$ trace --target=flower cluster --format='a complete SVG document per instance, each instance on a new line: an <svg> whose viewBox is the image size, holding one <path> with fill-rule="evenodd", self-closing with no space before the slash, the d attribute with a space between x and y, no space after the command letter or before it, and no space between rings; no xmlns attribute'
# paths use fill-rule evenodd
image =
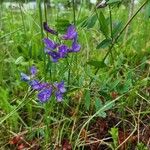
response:
<svg viewBox="0 0 150 150"><path fill-rule="evenodd" d="M61 102L63 98L63 96L66 91L63 80L62 82L54 82L53 84L51 83L43 82L37 79L36 78L37 70L35 66L32 66L30 69L30 74L28 75L24 73L21 73L21 80L27 82L30 87L38 93L37 96L38 100L42 103L44 103L48 101L54 92L56 98L58 102ZM81 46L78 44L77 40L78 36L74 25L70 25L68 28L66 33L65 34L61 36L61 40L67 40L71 40L72 42L70 47L64 44L61 44L64 42L58 43L57 43L48 38L44 38L43 40L45 45L45 53L49 55L51 58L53 62L57 62L59 59L67 57L68 54L72 52L76 52L80 51ZM43 23L44 30L51 34L56 35L58 36L58 32L52 29L48 26L46 22ZM60 39L59 40L60 42Z"/></svg>
<svg viewBox="0 0 150 150"><path fill-rule="evenodd" d="M62 40L71 40L72 42L72 43L71 47L68 46L64 44L57 43L48 38L44 38L44 41L43 39L45 46L45 53L49 55L51 58L53 62L58 62L59 59L67 57L68 54L72 52L76 52L80 51L81 46L80 45L77 41L78 37L76 30L74 25L70 25L67 30L67 32L63 35L61 37ZM54 30L49 27L46 22L43 23L44 29L44 30L54 35L58 35L57 31Z"/></svg>
<svg viewBox="0 0 150 150"><path fill-rule="evenodd" d="M55 96L58 102L61 102L63 98L63 94L67 91L66 90L64 86L64 82L63 81L59 83L57 82L56 82L52 84L44 82L42 82L36 79L35 76L37 74L37 70L35 66L32 66L30 69L30 75L24 74L26 73L21 73L21 77L22 81L23 81L27 82L32 89L38 92L37 96L39 101L42 103L43 103L47 102L50 98L53 92L55 93Z"/></svg>

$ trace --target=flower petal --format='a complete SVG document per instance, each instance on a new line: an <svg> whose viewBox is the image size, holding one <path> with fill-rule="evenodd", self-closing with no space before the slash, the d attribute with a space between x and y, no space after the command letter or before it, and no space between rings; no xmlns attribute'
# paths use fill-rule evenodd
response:
<svg viewBox="0 0 150 150"><path fill-rule="evenodd" d="M60 59L60 54L57 52L53 51L49 51L48 53L51 57L53 62L58 62L59 57Z"/></svg>
<svg viewBox="0 0 150 150"><path fill-rule="evenodd" d="M31 80L29 83L29 84L33 90L42 90L43 88L43 87L39 81L37 80Z"/></svg>
<svg viewBox="0 0 150 150"><path fill-rule="evenodd" d="M44 89L43 90L39 92L37 96L38 96L39 101L42 103L47 102L51 96L52 92L52 87Z"/></svg>
<svg viewBox="0 0 150 150"><path fill-rule="evenodd" d="M81 48L80 44L79 44L75 42L73 42L72 47L73 48L69 51L74 52L79 52Z"/></svg>
<svg viewBox="0 0 150 150"><path fill-rule="evenodd" d="M35 76L37 72L37 68L34 66L33 65L30 69L30 72L32 76Z"/></svg>
<svg viewBox="0 0 150 150"><path fill-rule="evenodd" d="M47 22L44 22L43 24L44 30L52 34L57 35L57 31L56 31L52 29L48 26Z"/></svg>
<svg viewBox="0 0 150 150"><path fill-rule="evenodd" d="M59 92L58 90L55 94L57 101L60 102L63 100L63 93Z"/></svg>
<svg viewBox="0 0 150 150"><path fill-rule="evenodd" d="M66 34L65 34L61 37L65 40L71 40L75 38L77 34L76 30L74 25L70 25L67 30Z"/></svg>
<svg viewBox="0 0 150 150"><path fill-rule="evenodd" d="M67 53L68 53L68 49L70 49L65 45L60 45L58 48L58 52L60 56L60 58L62 58L66 57Z"/></svg>
<svg viewBox="0 0 150 150"><path fill-rule="evenodd" d="M64 85L64 81L63 81L59 83L55 82L54 85L56 86L57 90L58 91L62 93L65 93L66 91L66 89Z"/></svg>
<svg viewBox="0 0 150 150"><path fill-rule="evenodd" d="M43 40L47 49L52 50L54 50L58 45L58 44L51 40L47 38L44 38Z"/></svg>

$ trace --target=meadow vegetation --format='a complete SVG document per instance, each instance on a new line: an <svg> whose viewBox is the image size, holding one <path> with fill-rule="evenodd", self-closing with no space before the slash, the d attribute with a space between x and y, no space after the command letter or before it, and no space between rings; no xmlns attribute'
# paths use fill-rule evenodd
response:
<svg viewBox="0 0 150 150"><path fill-rule="evenodd" d="M0 5L0 45L1 49L0 54L0 150L21 150L25 149L36 150L75 150L79 149L84 150L146 150L150 149L150 51L150 0L141 0L136 4L131 4L132 1L108 0L104 6L99 2L98 7L94 4L86 3L86 1L61 1L61 8L60 1L52 1L56 4L52 7L48 7L47 2L37 0L36 10L25 9L22 2L18 2L18 8L6 8L3 2ZM42 100L38 98L39 90L37 90L29 83L22 81L22 73L29 74L34 77L35 73L40 83L47 83L56 88L57 94L53 91L53 94L49 93L48 99L44 99L42 94ZM57 43L61 43L73 48L67 54L67 52L56 61L52 60L52 54L49 56L45 50L46 45L45 38L48 38ZM70 25L74 26L78 38L74 37L66 40L62 35L67 34L66 31ZM57 34L49 33L43 25L45 21L50 28L56 30ZM65 90L57 85L63 80ZM34 66L38 69L36 71L29 69ZM75 42L75 46L71 41Z"/></svg>

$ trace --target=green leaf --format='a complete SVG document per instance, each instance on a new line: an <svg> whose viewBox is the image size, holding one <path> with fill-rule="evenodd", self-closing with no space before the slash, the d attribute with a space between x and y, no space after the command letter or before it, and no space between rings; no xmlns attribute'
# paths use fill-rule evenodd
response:
<svg viewBox="0 0 150 150"><path fill-rule="evenodd" d="M149 18L150 16L150 0L146 5L145 12L146 18Z"/></svg>
<svg viewBox="0 0 150 150"><path fill-rule="evenodd" d="M110 101L108 101L104 104L102 104L101 100L98 98L96 98L95 102L95 106L97 113L99 110L100 109L103 107L104 107L103 111L102 111L97 115L104 118L106 117L106 112L104 112L110 109L114 106L115 103L110 103ZM108 104L109 104L109 105L108 106ZM108 107L105 107L106 106Z"/></svg>
<svg viewBox="0 0 150 150"><path fill-rule="evenodd" d="M122 0L110 0L106 3L109 4L119 3L123 1Z"/></svg>
<svg viewBox="0 0 150 150"><path fill-rule="evenodd" d="M123 23L121 22L123 21L116 21L115 23L114 21L113 29L112 33L113 37L116 37L118 33L119 33L122 28Z"/></svg>
<svg viewBox="0 0 150 150"><path fill-rule="evenodd" d="M102 61L90 61L88 62L87 63L87 64L93 66L97 68L102 68L106 67L106 64Z"/></svg>
<svg viewBox="0 0 150 150"><path fill-rule="evenodd" d="M100 11L98 19L99 20L100 28L101 31L105 36L107 38L109 34L109 30L107 22L107 20L103 14L102 11Z"/></svg>
<svg viewBox="0 0 150 150"><path fill-rule="evenodd" d="M96 110L97 111L103 107L103 105L100 99L96 98L95 102L95 106ZM106 117L106 113L104 111L102 112L101 112L97 115L104 118Z"/></svg>
<svg viewBox="0 0 150 150"><path fill-rule="evenodd" d="M18 57L15 61L16 66L17 65L22 63L23 61L24 63L24 58L25 57L22 56Z"/></svg>
<svg viewBox="0 0 150 150"><path fill-rule="evenodd" d="M110 101L107 101L104 106L106 105L108 107L105 107L104 111L110 110L111 109L115 106L115 102L111 103ZM108 104L109 104L109 105L108 106Z"/></svg>
<svg viewBox="0 0 150 150"><path fill-rule="evenodd" d="M97 45L96 49L105 48L109 47L109 45L110 45L112 41L110 39L106 39L104 40Z"/></svg>
<svg viewBox="0 0 150 150"><path fill-rule="evenodd" d="M90 92L91 91L87 90L85 92L85 107L88 111L90 107L90 101L91 103L90 98Z"/></svg>
<svg viewBox="0 0 150 150"><path fill-rule="evenodd" d="M77 25L78 25L84 28L85 26L86 28L88 17L89 16L86 16L78 20L77 21Z"/></svg>
<svg viewBox="0 0 150 150"><path fill-rule="evenodd" d="M97 111L101 108L102 108L103 105L100 99L98 98L96 98L95 103L96 111Z"/></svg>
<svg viewBox="0 0 150 150"><path fill-rule="evenodd" d="M114 148L117 148L118 144L118 128L110 128L112 129L108 132L111 134L113 140L114 146Z"/></svg>
<svg viewBox="0 0 150 150"><path fill-rule="evenodd" d="M96 14L94 15L88 19L87 25L87 29L92 28L95 24L97 20L97 15Z"/></svg>
<svg viewBox="0 0 150 150"><path fill-rule="evenodd" d="M90 17L88 15L86 18L85 17L81 25L81 27L87 27L87 29L92 28L95 24L97 20L97 15L95 14Z"/></svg>
<svg viewBox="0 0 150 150"><path fill-rule="evenodd" d="M115 81L110 84L110 90L114 90L121 81L120 79L116 79Z"/></svg>

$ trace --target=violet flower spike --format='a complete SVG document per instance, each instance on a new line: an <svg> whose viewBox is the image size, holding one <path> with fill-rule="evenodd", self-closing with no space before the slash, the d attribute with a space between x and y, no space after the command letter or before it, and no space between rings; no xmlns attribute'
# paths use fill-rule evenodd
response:
<svg viewBox="0 0 150 150"><path fill-rule="evenodd" d="M39 90L39 91L43 89L43 87L41 83L37 80L31 80L29 83L29 84L33 90Z"/></svg>
<svg viewBox="0 0 150 150"><path fill-rule="evenodd" d="M51 40L47 38L44 38L43 40L46 47L45 48L49 50L53 50L57 48L56 47L58 46L58 44Z"/></svg>
<svg viewBox="0 0 150 150"><path fill-rule="evenodd" d="M62 37L62 39L67 40L71 40L75 38L77 34L76 30L74 25L70 25L67 30L66 35L65 33Z"/></svg>
<svg viewBox="0 0 150 150"><path fill-rule="evenodd" d="M48 53L51 57L53 62L58 62L58 59L60 59L60 56L58 52L53 51L49 51Z"/></svg>
<svg viewBox="0 0 150 150"><path fill-rule="evenodd" d="M63 99L63 93L62 93L58 91L55 93L55 94L57 102L61 102Z"/></svg>
<svg viewBox="0 0 150 150"><path fill-rule="evenodd" d="M56 31L52 29L48 26L47 22L43 22L43 26L44 30L54 35L57 35L57 31Z"/></svg>
<svg viewBox="0 0 150 150"><path fill-rule="evenodd" d="M55 82L54 85L57 89L59 91L62 93L65 93L66 91L66 89L64 85L64 81L62 81L59 83Z"/></svg>
<svg viewBox="0 0 150 150"><path fill-rule="evenodd" d="M69 51L70 52L79 52L81 48L81 45L77 43L77 34L73 40L72 47Z"/></svg>
<svg viewBox="0 0 150 150"><path fill-rule="evenodd" d="M54 85L57 89L56 93L55 94L56 98L58 102L61 102L63 98L63 95L66 91L63 80L62 82L59 83L55 82Z"/></svg>
<svg viewBox="0 0 150 150"><path fill-rule="evenodd" d="M69 48L65 45L60 45L58 48L58 52L60 56L60 58L63 58L67 56L68 50Z"/></svg>
<svg viewBox="0 0 150 150"><path fill-rule="evenodd" d="M76 43L78 42L73 42L71 50L71 52L79 52L81 48L80 44Z"/></svg>
<svg viewBox="0 0 150 150"><path fill-rule="evenodd" d="M50 98L52 94L52 87L50 87L45 89L44 89L39 92L37 96L39 101L42 103L43 103L47 102Z"/></svg>

